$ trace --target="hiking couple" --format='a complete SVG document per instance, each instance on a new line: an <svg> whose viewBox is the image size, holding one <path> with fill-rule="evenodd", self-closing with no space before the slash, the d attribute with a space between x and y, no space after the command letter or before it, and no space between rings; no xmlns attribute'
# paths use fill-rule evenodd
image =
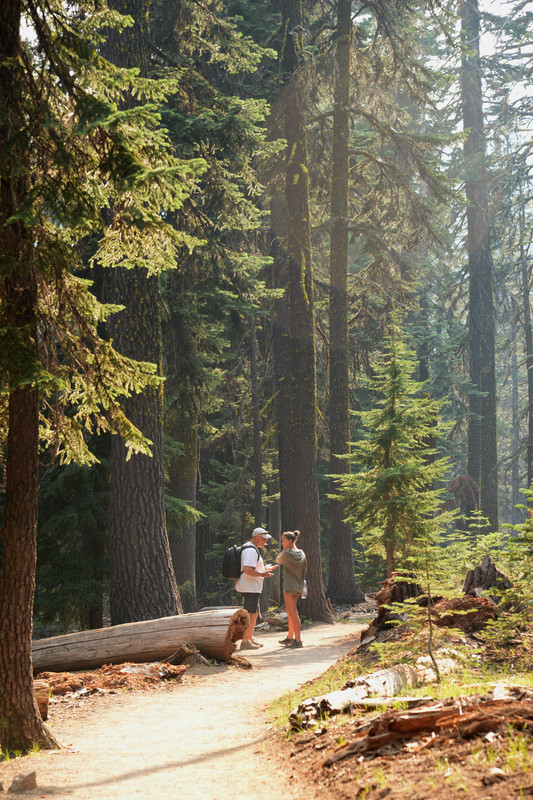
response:
<svg viewBox="0 0 533 800"><path fill-rule="evenodd" d="M288 636L279 642L290 648L301 648L301 622L297 609L297 601L302 592L307 566L305 553L296 546L300 531L288 531L282 534L282 550L276 558L276 565L264 564L260 551L272 537L263 527L256 527L253 532L251 540L244 545L241 552L241 574L236 583L236 588L243 596L243 607L249 613L250 624L244 634L240 649L259 649L263 645L254 638L254 631L259 611L259 597L262 592L264 577L272 577L279 564L284 567L283 584L283 594L288 617Z"/></svg>

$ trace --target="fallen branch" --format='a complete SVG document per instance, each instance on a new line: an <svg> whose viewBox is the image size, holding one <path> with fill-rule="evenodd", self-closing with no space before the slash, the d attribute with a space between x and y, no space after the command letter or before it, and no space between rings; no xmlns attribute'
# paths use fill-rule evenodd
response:
<svg viewBox="0 0 533 800"><path fill-rule="evenodd" d="M512 695L500 700L489 697L469 697L457 698L405 711L390 710L372 719L357 723L351 740L339 748L325 760L324 766L329 766L348 757L378 750L384 747L430 735L428 740L421 743L420 748L432 747L452 738L467 738L490 731L504 730L511 726L524 731L533 731L533 691L513 686Z"/></svg>

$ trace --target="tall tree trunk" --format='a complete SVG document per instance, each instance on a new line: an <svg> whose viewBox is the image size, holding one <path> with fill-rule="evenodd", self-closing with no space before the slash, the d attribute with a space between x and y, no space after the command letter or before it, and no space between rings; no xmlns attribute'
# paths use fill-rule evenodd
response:
<svg viewBox="0 0 533 800"><path fill-rule="evenodd" d="M322 576L319 501L316 458L316 379L313 280L311 249L307 136L305 118L306 73L305 64L300 59L302 55L301 40L303 24L300 0L282 0L284 50L282 54L282 69L286 80L283 91L284 97L286 152L286 181L285 186L288 215L289 298L290 320L291 382L291 470L292 474L291 495L292 517L302 534L301 543L308 560L308 588L307 610L312 619L333 622L332 614L328 608Z"/></svg>
<svg viewBox="0 0 533 800"><path fill-rule="evenodd" d="M166 526L164 497L163 429L163 386L126 398L123 404L126 415L152 442L152 457L137 453L128 460L125 445L118 436L113 437L110 495L110 605L112 625L178 614L182 611L172 566ZM112 271L107 301L124 304L125 310L115 315L111 321L110 330L115 348L128 357L156 363L161 375L161 312L158 277L148 277L143 269L127 270L120 268Z"/></svg>
<svg viewBox="0 0 533 800"><path fill-rule="evenodd" d="M35 585L38 478L38 437L39 423L38 392L34 387L25 386L12 392L9 399L9 428L7 448L5 506L2 527L2 560L0 590L0 611L2 622L0 629L0 716L2 723L0 737L3 750L12 753L15 749L26 753L36 742L47 748L57 746L56 741L42 723L33 690L32 647L32 619ZM10 299L16 304L17 292L25 294L29 304L35 300L31 277L27 280L15 281L15 293ZM30 304L26 311L31 313Z"/></svg>
<svg viewBox="0 0 533 800"><path fill-rule="evenodd" d="M520 502L520 471L519 464L520 442L519 397L519 380L518 359L516 349L517 342L513 331L512 339L513 345L511 372L512 400L511 401L512 435L513 443L512 448L511 471L511 524L516 525L521 521L521 515L517 507Z"/></svg>
<svg viewBox="0 0 533 800"><path fill-rule="evenodd" d="M330 377L330 472L332 476L344 474L350 471L349 461L345 457L349 451L350 429L348 357L348 234L349 102L350 88L351 20L352 0L339 0L336 40L335 80L332 152L330 263L329 323L330 329L329 367ZM354 572L351 526L344 521L348 511L339 496L330 501L330 536L328 594L332 602L346 604L364 601L364 594L357 585ZM338 492L339 482L333 476L330 486L332 496Z"/></svg>
<svg viewBox="0 0 533 800"><path fill-rule="evenodd" d="M270 203L270 227L268 239L269 253L272 259L272 288L283 290L283 294L272 301L272 343L273 369L275 380L275 392L274 411L277 423L277 442L280 506L279 510L281 531L288 530L293 526L290 490L292 473L291 464L291 422L290 418L291 396L291 380L288 287L288 256L286 248L288 233L286 198L283 183L284 174L282 162L277 161L275 175L269 174L265 180L272 186L272 195ZM268 122L268 135L270 140L278 140L284 136L284 104L282 94L273 101Z"/></svg>
<svg viewBox="0 0 533 800"><path fill-rule="evenodd" d="M533 332L531 312L530 287L530 278L524 244L524 238L526 234L525 199L520 191L521 198L520 243L520 261L522 282L523 316L524 333L526 353L526 366L528 395L528 412L527 416L528 430L526 455L527 477L527 489L531 488L533 480ZM529 499L528 506L533 507L533 500Z"/></svg>
<svg viewBox="0 0 533 800"><path fill-rule="evenodd" d="M278 429L277 442L280 501L280 511L281 531L296 527L293 523L291 500L291 483L292 479L291 456L292 449L291 444L292 433L291 424L291 378L288 293L287 286L287 254L282 242L286 241L286 213L281 213L285 206L278 198L274 198L271 207L271 216L272 224L270 254L273 258L273 288L282 288L286 293L273 301L272 320L273 360L276 392L275 409Z"/></svg>
<svg viewBox="0 0 533 800"><path fill-rule="evenodd" d="M127 416L152 442L152 458L138 453L127 460L125 445L115 436L112 447L112 471L110 497L110 602L112 623L116 624L177 614L182 610L171 561L166 525L164 501L163 426L163 388L147 390L126 400L124 406ZM109 274L106 301L124 304L125 310L114 316L109 325L116 349L124 355L156 364L160 375L162 370L161 305L159 280L157 276L149 276L143 267L132 269L115 269ZM106 57L118 66L139 68L141 76L147 74L149 37L148 22L149 0L113 0L112 7L133 17L134 25L121 33L110 31L104 50Z"/></svg>
<svg viewBox="0 0 533 800"><path fill-rule="evenodd" d="M468 434L468 474L480 485L480 505L482 513L488 520L490 529L496 531L498 527L498 498L494 311L493 272L489 241L488 196L488 173L485 161L485 144L479 47L480 31L478 0L461 0L460 10L463 53L461 76L463 126L468 133L464 143L465 189L468 201L467 214L467 237L469 282L469 336L470 378L474 391L470 396L470 414Z"/></svg>
<svg viewBox="0 0 533 800"><path fill-rule="evenodd" d="M250 328L250 361L253 431L253 452L254 474L254 497L253 514L255 525L261 525L263 520L263 506L262 502L263 474L259 396L257 356L257 347L255 321L252 315L249 322Z"/></svg>
<svg viewBox="0 0 533 800"><path fill-rule="evenodd" d="M197 362L196 343L191 332L187 328L182 308L184 291L183 278L177 269L167 275L166 292L168 313L166 317L163 337L164 343L166 382L165 422L164 426L168 445L165 461L167 473L166 495L171 505L174 500L184 501L192 508L196 509L199 459L199 435L198 431L199 413L197 399L191 386L196 382L190 371ZM187 520L169 512L167 516L167 527L173 567L184 612L198 611L196 564L197 534L196 519ZM186 313L194 313L189 301Z"/></svg>
<svg viewBox="0 0 533 800"><path fill-rule="evenodd" d="M11 387L8 402L8 434L5 472L5 501L1 532L2 548L0 583L0 740L4 752L27 751L37 742L46 748L57 747L57 742L43 724L34 695L32 660L32 624L35 583L38 492L39 406L38 390L28 380L28 375L34 375L37 358L37 284L33 261L34 255L31 233L20 220L7 222L25 198L28 187L15 162L17 155L16 146L9 159L4 160L0 181L1 324L14 332L14 338L20 346L13 354L3 353L1 381L4 389ZM21 109L20 88L22 84L16 71L20 44L20 2L11 0L2 6L2 23L0 27L0 107L2 111L0 126L0 149L12 138L14 130L22 130L24 125Z"/></svg>

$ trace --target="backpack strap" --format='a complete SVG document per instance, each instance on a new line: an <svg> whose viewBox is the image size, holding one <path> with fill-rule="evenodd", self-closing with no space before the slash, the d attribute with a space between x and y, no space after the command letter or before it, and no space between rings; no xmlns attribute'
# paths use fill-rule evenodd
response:
<svg viewBox="0 0 533 800"><path fill-rule="evenodd" d="M253 548L256 550L257 556L257 561L259 560L260 556L260 555L259 551L257 547L251 543L250 544L244 545L242 546L241 551L242 553L242 550Z"/></svg>
<svg viewBox="0 0 533 800"><path fill-rule="evenodd" d="M257 547L251 543L250 544L244 545L241 548L241 555L243 550L252 548L256 550L257 555L256 564L260 557L259 551ZM243 570L241 568L240 574L242 575L243 574ZM242 565L242 560L241 562L241 567Z"/></svg>

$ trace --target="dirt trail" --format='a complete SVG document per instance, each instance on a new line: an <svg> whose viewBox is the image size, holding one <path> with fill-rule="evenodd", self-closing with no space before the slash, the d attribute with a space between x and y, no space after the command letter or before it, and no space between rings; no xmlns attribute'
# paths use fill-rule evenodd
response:
<svg viewBox="0 0 533 800"><path fill-rule="evenodd" d="M320 674L355 645L362 625L315 625L303 632L304 649L288 651L277 642L284 635L277 632L256 635L265 647L242 653L254 665L250 671L222 666L196 669L196 673L188 671L183 682L166 691L108 695L84 706L71 716L59 715L56 721L52 704L48 725L62 745L69 750L18 759L0 768L0 778L6 791L14 774L33 769L37 772L37 789L27 792L22 796L71 800L190 798L206 798L210 800L270 800L274 797L295 800L303 794L298 777L280 769L278 740L266 723L265 710L269 702ZM306 793L308 798L313 798L311 787Z"/></svg>

